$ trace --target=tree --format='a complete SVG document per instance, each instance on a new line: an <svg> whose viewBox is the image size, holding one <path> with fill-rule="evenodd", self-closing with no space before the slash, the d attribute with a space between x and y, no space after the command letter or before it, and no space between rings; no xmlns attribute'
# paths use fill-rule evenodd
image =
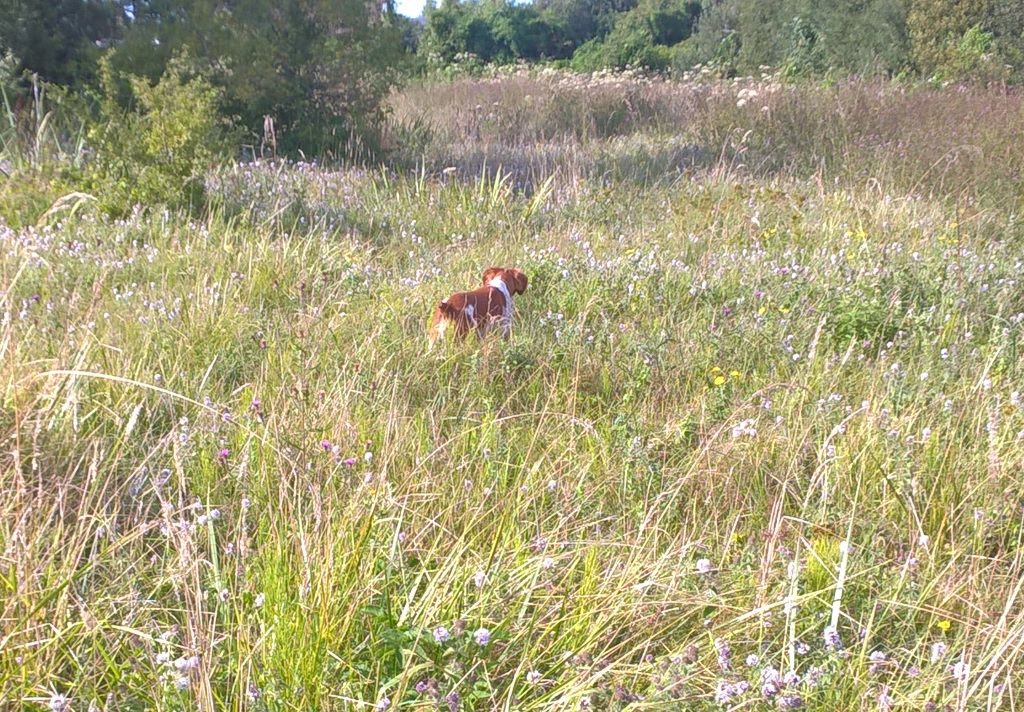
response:
<svg viewBox="0 0 1024 712"><path fill-rule="evenodd" d="M10 53L16 58L18 74L26 71L38 74L44 81L64 85L80 85L92 82L95 78L98 60L105 48L110 46L121 34L126 20L123 3L117 0L4 0L0 5L0 56Z"/></svg>
<svg viewBox="0 0 1024 712"><path fill-rule="evenodd" d="M493 0L488 2L445 0L440 7L428 6L426 13L426 24L419 50L435 63L449 64L460 54L471 53L482 62L506 63L518 60L537 60L559 56L565 52L559 25L532 5L518 5L506 0Z"/></svg>
<svg viewBox="0 0 1024 712"><path fill-rule="evenodd" d="M602 40L592 40L579 48L573 58L573 66L579 70L590 71L605 68L620 68L636 66L658 69L666 69L671 58L667 48L688 38L693 30L701 11L700 2L686 0L644 0L630 11L619 15L610 33Z"/></svg>
<svg viewBox="0 0 1024 712"><path fill-rule="evenodd" d="M365 0L238 0L228 3L217 0L142 0L134 3L135 18L113 60L120 69L160 77L170 58L186 47L195 62L223 91L227 112L237 117L255 141L263 132L265 117L272 117L282 150L335 153L352 148L353 142L370 141L382 118L383 100L397 78L395 68L401 57L402 30L391 9L382 13Z"/></svg>

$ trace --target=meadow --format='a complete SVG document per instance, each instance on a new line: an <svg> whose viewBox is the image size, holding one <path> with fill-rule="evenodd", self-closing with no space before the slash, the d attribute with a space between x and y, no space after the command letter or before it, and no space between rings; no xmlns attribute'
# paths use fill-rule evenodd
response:
<svg viewBox="0 0 1024 712"><path fill-rule="evenodd" d="M1 224L0 710L56 710L1013 710L1024 706L1024 545L1024 374L1019 343L1024 335L1023 98L1019 90L845 82L831 86L783 85L774 78L655 80L638 76L517 72L403 90L392 97L388 165L356 167L265 161L214 166L205 178L208 206L192 213L145 205L115 220L78 201L73 210L23 212ZM443 295L474 286L487 265L517 266L530 276L508 341L456 344L426 355L426 321ZM6 136L6 159L16 164L17 136Z"/></svg>

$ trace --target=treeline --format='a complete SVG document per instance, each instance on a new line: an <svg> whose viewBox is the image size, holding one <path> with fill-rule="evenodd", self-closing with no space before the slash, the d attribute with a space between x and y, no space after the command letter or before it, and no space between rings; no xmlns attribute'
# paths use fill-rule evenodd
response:
<svg viewBox="0 0 1024 712"><path fill-rule="evenodd" d="M791 76L839 74L907 75L940 79L1005 79L1017 73L1024 59L1024 0L709 0L536 0L530 5L501 0L442 0L440 6L428 6L417 46L419 58L429 70L474 63L549 62L583 71L632 67L684 71L699 65L713 68L723 74L756 73L766 66Z"/></svg>
<svg viewBox="0 0 1024 712"><path fill-rule="evenodd" d="M8 89L35 81L70 88L80 96L92 96L99 105L112 96L125 108L141 104L139 78L152 85L170 72L186 83L195 78L209 83L216 93L219 112L249 143L279 141L281 151L336 152L348 143L373 139L371 130L381 119L382 101L400 75L407 52L402 43L402 25L392 7L362 0L59 0L5 0L0 3L0 79Z"/></svg>

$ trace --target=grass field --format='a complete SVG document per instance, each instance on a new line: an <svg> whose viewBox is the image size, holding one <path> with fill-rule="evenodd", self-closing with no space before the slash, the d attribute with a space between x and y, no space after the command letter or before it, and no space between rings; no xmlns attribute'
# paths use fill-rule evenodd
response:
<svg viewBox="0 0 1024 712"><path fill-rule="evenodd" d="M1023 229L1020 221L1024 101L1014 92L850 84L824 89L752 83L514 76L409 89L393 99L393 167L357 169L271 163L220 166L206 178L211 207L191 215L144 207L118 221L88 211L0 230L2 410L0 414L0 710L686 710L719 709L1010 710L1024 707L1024 529ZM440 297L475 285L488 265L516 266L530 275L510 339L425 352L426 321Z"/></svg>

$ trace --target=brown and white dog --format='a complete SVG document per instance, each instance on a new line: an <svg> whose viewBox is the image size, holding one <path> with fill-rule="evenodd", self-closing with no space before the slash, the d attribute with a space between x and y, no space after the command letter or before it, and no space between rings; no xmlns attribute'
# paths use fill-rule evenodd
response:
<svg viewBox="0 0 1024 712"><path fill-rule="evenodd" d="M483 271L482 286L474 290L455 293L440 302L434 312L428 336L431 348L451 329L459 341L475 329L479 338L483 338L493 326L499 326L505 338L509 336L512 318L512 295L525 293L528 282L526 275L518 269L491 267Z"/></svg>

